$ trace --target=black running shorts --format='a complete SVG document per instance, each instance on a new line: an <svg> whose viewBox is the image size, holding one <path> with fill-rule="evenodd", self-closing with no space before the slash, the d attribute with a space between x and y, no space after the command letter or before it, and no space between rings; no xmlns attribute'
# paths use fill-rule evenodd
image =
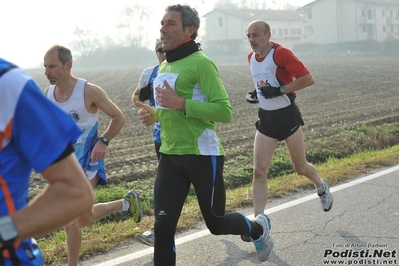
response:
<svg viewBox="0 0 399 266"><path fill-rule="evenodd" d="M299 128L299 127L305 125L301 115L300 111L294 101L291 105L282 109L267 111L259 107L258 114L259 120L255 124L256 129L263 134L271 138L277 139L281 142L296 132Z"/></svg>

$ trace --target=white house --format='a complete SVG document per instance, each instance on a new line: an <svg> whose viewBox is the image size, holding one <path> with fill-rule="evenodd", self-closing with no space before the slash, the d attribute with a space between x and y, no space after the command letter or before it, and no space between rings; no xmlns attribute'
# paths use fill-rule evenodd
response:
<svg viewBox="0 0 399 266"><path fill-rule="evenodd" d="M306 5L299 9L303 15L302 26L303 31L302 42L321 44L347 42L366 40L374 40L382 42L388 38L399 39L399 0L316 0Z"/></svg>
<svg viewBox="0 0 399 266"><path fill-rule="evenodd" d="M302 33L301 26L302 18L299 11L275 10L261 10L239 9L215 9L203 16L206 18L206 38L202 38L202 43L207 49L223 51L240 52L251 50L246 36L246 29L249 23L257 19L265 20L270 24L272 32L272 40L292 49L293 44L300 42Z"/></svg>
<svg viewBox="0 0 399 266"><path fill-rule="evenodd" d="M272 40L281 44L291 49L294 44L302 43L321 44L329 44L370 40L381 42L387 39L399 39L399 0L316 0L294 11L282 10L217 9L215 9L204 15L206 19L205 36L201 41L204 47L214 51L244 52L250 50L246 35L246 28L251 21L258 19L266 20L270 24L272 32Z"/></svg>

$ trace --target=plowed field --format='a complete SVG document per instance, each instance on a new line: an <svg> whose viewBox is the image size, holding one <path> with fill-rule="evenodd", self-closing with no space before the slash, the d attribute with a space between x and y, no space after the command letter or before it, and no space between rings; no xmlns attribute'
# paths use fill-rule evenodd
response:
<svg viewBox="0 0 399 266"><path fill-rule="evenodd" d="M311 71L315 78L316 82L313 86L298 92L296 101L302 113L305 123L303 130L307 139L328 136L342 129L348 129L364 123L372 123L376 124L399 120L399 58L353 57L345 58L304 58L303 61ZM130 68L112 68L78 69L73 70L74 75L85 79L100 86L107 92L109 97L122 109L127 118L127 123L117 137L110 143L106 160L106 165L110 184L120 179L127 181L153 176L155 172L157 161L151 136L151 129L142 126L137 119L137 108L131 103L131 95L136 86L143 68L132 67ZM248 66L244 60L239 63L216 63L231 101L234 117L232 122L227 124L219 123L217 127L219 137L224 145L227 157L231 158L243 154L250 154L253 148L254 124L257 118L257 106L249 104L245 101L245 96L248 91L253 90L253 84ZM43 70L29 70L43 90L48 84ZM31 193L34 194L46 184L35 174L32 181ZM108 124L107 119L102 113L100 122L103 131Z"/></svg>

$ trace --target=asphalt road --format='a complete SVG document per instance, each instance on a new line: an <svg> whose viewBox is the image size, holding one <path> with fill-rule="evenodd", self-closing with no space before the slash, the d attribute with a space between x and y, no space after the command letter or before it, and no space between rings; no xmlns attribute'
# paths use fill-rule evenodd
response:
<svg viewBox="0 0 399 266"><path fill-rule="evenodd" d="M334 197L334 204L332 210L326 213L321 210L319 199L313 191L297 194L281 199L269 202L266 211L272 222L271 233L275 242L274 251L268 261L263 263L259 262L253 244L242 242L239 236L212 236L205 227L201 229L176 236L177 260L177 266L186 266L190 265L201 266L215 265L219 266L268 265L300 266L325 265L399 265L398 253L399 247L399 165L394 167L380 170L366 176L362 176L350 182L331 187L331 191ZM80 265L112 266L117 265L142 265L149 266L153 265L152 258L153 248L137 243L130 245L125 245L103 255L94 257L84 262ZM250 209L240 211L252 218Z"/></svg>

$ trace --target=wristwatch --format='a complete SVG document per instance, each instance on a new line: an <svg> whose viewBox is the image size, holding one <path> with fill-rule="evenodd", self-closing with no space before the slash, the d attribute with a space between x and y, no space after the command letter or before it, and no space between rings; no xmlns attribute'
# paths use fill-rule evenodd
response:
<svg viewBox="0 0 399 266"><path fill-rule="evenodd" d="M99 140L105 144L107 147L109 143L109 141L108 137L104 136L100 136L102 137L99 137Z"/></svg>
<svg viewBox="0 0 399 266"><path fill-rule="evenodd" d="M281 95L285 95L286 93L286 89L284 85L281 85L280 87L280 91Z"/></svg>
<svg viewBox="0 0 399 266"><path fill-rule="evenodd" d="M7 246L13 244L15 240L18 236L18 232L14 223L10 216L6 215L8 216L4 216L0 217L0 242L3 246Z"/></svg>

